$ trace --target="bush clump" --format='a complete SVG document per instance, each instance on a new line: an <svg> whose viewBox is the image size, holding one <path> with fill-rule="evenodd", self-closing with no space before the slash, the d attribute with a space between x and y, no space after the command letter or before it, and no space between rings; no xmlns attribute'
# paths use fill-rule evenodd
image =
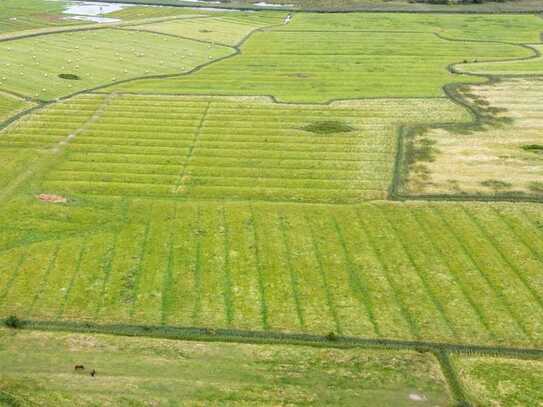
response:
<svg viewBox="0 0 543 407"><path fill-rule="evenodd" d="M62 73L58 75L59 78L67 80L78 80L82 79L77 75L68 73Z"/></svg>
<svg viewBox="0 0 543 407"><path fill-rule="evenodd" d="M318 121L310 124L304 127L303 130L315 133L322 134L341 133L350 132L356 129L345 122L341 121L330 120L332 121Z"/></svg>
<svg viewBox="0 0 543 407"><path fill-rule="evenodd" d="M531 144L527 145L522 145L521 148L526 151L539 153L543 153L543 145L537 144Z"/></svg>
<svg viewBox="0 0 543 407"><path fill-rule="evenodd" d="M4 320L4 325L9 328L15 329L20 328L22 327L23 323L17 316L13 315L10 316Z"/></svg>

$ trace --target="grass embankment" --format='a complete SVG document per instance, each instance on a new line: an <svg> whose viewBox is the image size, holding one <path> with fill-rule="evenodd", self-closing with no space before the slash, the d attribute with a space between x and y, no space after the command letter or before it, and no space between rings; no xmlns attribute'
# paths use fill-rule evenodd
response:
<svg viewBox="0 0 543 407"><path fill-rule="evenodd" d="M374 406L431 406L447 406L450 402L446 384L437 362L432 355L406 351L386 352L381 351L318 349L302 346L205 343L92 335L0 330L0 403L4 402L8 405L48 405L63 406L104 405L148 405L152 403L183 405L248 405L330 405L357 406L368 403ZM74 372L74 366L80 364L85 365L85 372ZM98 372L94 378L88 374L93 368Z"/></svg>

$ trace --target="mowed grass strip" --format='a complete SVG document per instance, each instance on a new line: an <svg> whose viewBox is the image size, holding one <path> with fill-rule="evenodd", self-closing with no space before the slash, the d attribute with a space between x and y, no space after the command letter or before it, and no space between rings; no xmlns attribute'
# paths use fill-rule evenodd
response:
<svg viewBox="0 0 543 407"><path fill-rule="evenodd" d="M390 182L396 146L396 131L399 124L427 120L427 115L420 112L429 109L445 122L460 122L468 119L467 113L446 99L375 100L334 103L330 106L273 104L263 99L165 96L119 96L108 99L100 109L99 117L86 124L67 145L66 152L44 176L41 189L67 195L81 194L90 195L167 197L182 200L197 199L214 200L221 199L343 203L384 198ZM45 109L31 120L23 122L5 134L5 145L12 147L42 147L53 141L62 141L64 136L88 111L79 104L87 98L77 97L73 110L67 110L71 102Z"/></svg>
<svg viewBox="0 0 543 407"><path fill-rule="evenodd" d="M184 203L167 200L131 200L115 209L126 214L125 223L109 231L90 231L86 239L75 238L31 244L1 251L0 260L2 274L0 301L3 316L14 313L23 318L90 320L97 322L214 327L349 335L372 338L416 339L458 343L534 347L542 346L543 326L531 316L541 313L540 278L542 233L537 225L540 213L535 205L487 204L433 204L430 208L420 203L375 203L337 208L317 205ZM519 232L531 237L529 241L518 238Z"/></svg>
<svg viewBox="0 0 543 407"><path fill-rule="evenodd" d="M242 53L235 57L207 67L187 77L176 77L165 80L142 80L119 85L109 89L136 92L178 93L183 88L183 93L223 95L271 95L284 102L324 103L330 100L375 97L433 97L444 96L443 85L452 82L480 83L483 79L475 76L454 75L447 70L448 65L466 60L492 61L507 58L518 58L532 55L531 51L515 45L492 42L451 41L440 38L432 33L404 32L314 32L267 31L254 33L242 47Z"/></svg>
<svg viewBox="0 0 543 407"><path fill-rule="evenodd" d="M234 53L233 49L219 45L211 46L200 42L145 32L126 31L113 29L99 29L101 30L53 34L4 42L0 43L0 76L3 88L44 100L49 100L87 89L135 77L186 72L197 66ZM61 74L76 75L74 80L60 78Z"/></svg>

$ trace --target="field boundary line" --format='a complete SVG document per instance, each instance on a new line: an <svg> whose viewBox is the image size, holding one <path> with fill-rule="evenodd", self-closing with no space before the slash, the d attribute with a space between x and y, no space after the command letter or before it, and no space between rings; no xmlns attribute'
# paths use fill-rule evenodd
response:
<svg viewBox="0 0 543 407"><path fill-rule="evenodd" d="M27 330L56 331L134 336L162 338L167 339L247 343L261 343L302 345L336 348L364 348L387 349L401 349L421 351L443 351L454 354L501 357L517 359L543 360L543 348L507 347L499 346L416 340L407 340L384 338L370 338L350 336L337 336L331 341L327 335L274 331L268 330L264 331L184 326L134 325L120 323L116 324L99 324L87 322L65 320L59 321L26 319L22 319L20 329Z"/></svg>

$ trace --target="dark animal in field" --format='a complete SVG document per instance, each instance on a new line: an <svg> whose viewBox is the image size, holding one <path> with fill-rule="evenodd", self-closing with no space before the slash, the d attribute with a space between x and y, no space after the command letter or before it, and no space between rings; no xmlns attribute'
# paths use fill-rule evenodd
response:
<svg viewBox="0 0 543 407"><path fill-rule="evenodd" d="M75 371L83 370L85 369L84 365L75 365L74 368Z"/></svg>
<svg viewBox="0 0 543 407"><path fill-rule="evenodd" d="M96 373L96 371L97 370L93 369L90 374L92 376L90 377L95 377Z"/></svg>

